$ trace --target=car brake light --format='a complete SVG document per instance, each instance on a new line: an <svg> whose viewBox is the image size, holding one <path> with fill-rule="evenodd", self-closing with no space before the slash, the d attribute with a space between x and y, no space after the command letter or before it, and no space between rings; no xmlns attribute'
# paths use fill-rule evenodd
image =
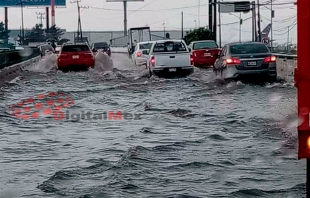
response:
<svg viewBox="0 0 310 198"><path fill-rule="evenodd" d="M141 57L142 55L142 53L141 52L137 52L137 57Z"/></svg>
<svg viewBox="0 0 310 198"><path fill-rule="evenodd" d="M193 64L193 59L194 61L193 54L192 52L190 55L190 62L192 66Z"/></svg>
<svg viewBox="0 0 310 198"><path fill-rule="evenodd" d="M150 60L151 65L154 67L155 65L155 57L153 55Z"/></svg>
<svg viewBox="0 0 310 198"><path fill-rule="evenodd" d="M274 56L269 56L271 57L266 57L264 60L265 63L274 62L276 61L276 57Z"/></svg>
<svg viewBox="0 0 310 198"><path fill-rule="evenodd" d="M240 59L236 58L230 58L225 60L226 64L240 64L241 63Z"/></svg>

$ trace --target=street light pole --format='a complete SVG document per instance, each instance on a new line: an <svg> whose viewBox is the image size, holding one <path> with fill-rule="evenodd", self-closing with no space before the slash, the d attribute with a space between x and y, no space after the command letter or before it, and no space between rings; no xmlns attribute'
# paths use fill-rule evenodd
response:
<svg viewBox="0 0 310 198"><path fill-rule="evenodd" d="M241 42L241 30L242 22L241 13L240 11L239 22L239 42Z"/></svg>
<svg viewBox="0 0 310 198"><path fill-rule="evenodd" d="M21 1L15 5L20 5L21 7L21 15L22 29L22 42L20 43L24 44L24 39L25 35L24 30L24 25L23 10L23 4L26 2L22 0L23 1Z"/></svg>

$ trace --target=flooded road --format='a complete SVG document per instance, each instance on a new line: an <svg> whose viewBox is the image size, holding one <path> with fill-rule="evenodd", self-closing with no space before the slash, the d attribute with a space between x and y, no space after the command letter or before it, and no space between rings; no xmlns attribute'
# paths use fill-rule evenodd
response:
<svg viewBox="0 0 310 198"><path fill-rule="evenodd" d="M145 77L145 69L135 67L125 54L112 54L114 69L108 74L96 71L77 73L68 73L56 72L48 65L44 69L26 72L22 78L4 89L1 104L1 130L0 149L1 153L0 198L19 197L41 198L46 197L90 198L169 197L200 197L204 198L223 197L256 197L277 198L302 197L305 179L305 161L297 161L296 142L296 92L292 85L276 83L263 86L236 82L222 84L212 81L212 71L197 69L191 77L180 79L161 79L154 77L150 79ZM52 115L41 116L31 119L22 119L10 115L9 106L41 94L52 98L58 102L58 96L70 97L74 104L65 106L61 109L70 115L60 120L55 119ZM109 111L120 111L138 115L139 119L110 120L106 119L78 119L72 115L90 111L93 115ZM47 101L39 98L44 106L48 106ZM56 95L47 95L55 91Z"/></svg>

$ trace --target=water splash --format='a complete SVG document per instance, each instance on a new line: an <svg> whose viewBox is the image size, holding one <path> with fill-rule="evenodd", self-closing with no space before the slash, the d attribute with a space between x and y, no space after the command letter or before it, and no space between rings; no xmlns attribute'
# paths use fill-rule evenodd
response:
<svg viewBox="0 0 310 198"><path fill-rule="evenodd" d="M39 62L39 63L28 69L26 70L30 71L33 71L42 72L46 73L56 69L57 65L57 55L55 54L50 54L42 58Z"/></svg>
<svg viewBox="0 0 310 198"><path fill-rule="evenodd" d="M105 73L109 71L113 73L113 68L114 68L111 58L105 53L98 51L100 52L96 53L95 58L95 63L94 70L96 71Z"/></svg>

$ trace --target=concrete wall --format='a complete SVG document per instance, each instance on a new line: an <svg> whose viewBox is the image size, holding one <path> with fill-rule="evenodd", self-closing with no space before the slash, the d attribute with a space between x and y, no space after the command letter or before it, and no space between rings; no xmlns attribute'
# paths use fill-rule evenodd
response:
<svg viewBox="0 0 310 198"><path fill-rule="evenodd" d="M38 63L41 59L41 57L39 56L34 58L33 58L29 60L16 64L5 68L1 70L0 71L0 86L1 86L6 82L12 81L15 78L19 76L22 72L22 71L28 67L32 66Z"/></svg>

